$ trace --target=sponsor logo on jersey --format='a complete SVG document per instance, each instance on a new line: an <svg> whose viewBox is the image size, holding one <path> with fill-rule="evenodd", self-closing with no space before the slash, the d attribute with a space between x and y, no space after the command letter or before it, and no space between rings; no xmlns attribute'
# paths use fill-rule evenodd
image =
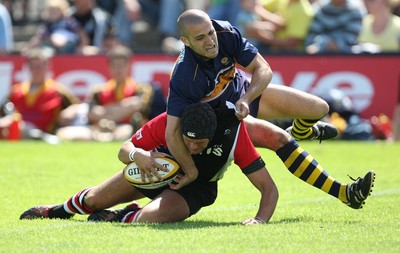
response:
<svg viewBox="0 0 400 253"><path fill-rule="evenodd" d="M206 154L208 155L212 154L216 156L222 156L223 152L222 144L218 144L220 145L214 145L214 146L209 148L206 150Z"/></svg>
<svg viewBox="0 0 400 253"><path fill-rule="evenodd" d="M142 135L142 129L140 128L136 133L136 140L140 140L143 136Z"/></svg>

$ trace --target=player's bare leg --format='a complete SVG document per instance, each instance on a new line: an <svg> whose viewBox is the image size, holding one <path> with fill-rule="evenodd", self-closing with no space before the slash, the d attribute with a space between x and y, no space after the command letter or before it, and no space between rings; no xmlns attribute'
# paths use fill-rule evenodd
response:
<svg viewBox="0 0 400 253"><path fill-rule="evenodd" d="M131 185L127 181L124 177L122 171L120 171L108 180L98 186L86 188L78 192L67 200L65 203L56 205L45 205L32 207L23 213L19 219L56 218L67 219L76 214L90 214L97 210L108 208L118 204L127 202L145 197Z"/></svg>
<svg viewBox="0 0 400 253"><path fill-rule="evenodd" d="M288 131L292 136L298 140L307 139L319 139L321 140L333 138L337 135L337 131L335 127L329 124L319 121L321 119L329 112L329 106L324 100L316 96L295 89L287 86L281 85L270 84L261 96L258 114L257 117L263 119L271 119L294 118L293 126L288 129Z"/></svg>
<svg viewBox="0 0 400 253"><path fill-rule="evenodd" d="M286 86L282 85L270 84L262 94L258 114L258 118L267 119L294 118L313 119L317 120L323 118L329 111L329 106L324 100L318 97L302 91Z"/></svg>
<svg viewBox="0 0 400 253"><path fill-rule="evenodd" d="M137 219L137 222L151 222L162 223L175 222L182 221L189 217L190 212L187 204L184 198L174 190L166 189L158 196L145 206L143 208Z"/></svg>
<svg viewBox="0 0 400 253"><path fill-rule="evenodd" d="M125 179L124 176L123 171L120 171L106 181L101 184L90 189L90 191L86 194L84 202L86 206L94 210L99 210L109 208L118 204L123 203L129 202L133 200L144 198L144 195L142 194Z"/></svg>
<svg viewBox="0 0 400 253"><path fill-rule="evenodd" d="M265 120L253 117L249 115L244 120L249 136L254 146L258 147L267 148L271 150L276 151L280 148L286 144L291 140L291 136L285 131L279 127Z"/></svg>
<svg viewBox="0 0 400 253"><path fill-rule="evenodd" d="M185 199L175 191L166 188L164 191L141 209L137 204L131 204L123 208L116 210L102 210L92 213L88 218L89 221L124 222L122 223L166 223L182 221L189 217L190 211Z"/></svg>

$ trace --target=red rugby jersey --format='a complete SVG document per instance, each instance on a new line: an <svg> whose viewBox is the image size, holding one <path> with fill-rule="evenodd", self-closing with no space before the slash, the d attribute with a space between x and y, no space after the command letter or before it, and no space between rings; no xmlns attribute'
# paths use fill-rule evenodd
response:
<svg viewBox="0 0 400 253"><path fill-rule="evenodd" d="M252 143L249 137L243 121L238 122L233 114L234 118L224 119L218 118L218 126L213 139L205 150L201 154L192 156L199 171L198 180L205 181L215 181L221 179L224 173L232 161L240 167L243 173L249 174L266 166ZM166 147L165 133L167 113L163 113L150 121L143 126L132 136L131 140L134 145L145 150L150 150L157 149L169 153Z"/></svg>
<svg viewBox="0 0 400 253"><path fill-rule="evenodd" d="M68 90L51 79L47 79L42 85L32 92L30 90L31 82L25 82L13 85L9 98L11 102L13 102L17 111L21 114L22 120L31 123L40 129L46 132L53 133L57 125L59 117L61 111L71 105L79 102L79 99Z"/></svg>
<svg viewBox="0 0 400 253"><path fill-rule="evenodd" d="M146 119L150 111L153 100L154 92L151 84L147 83L139 83L131 78L126 78L124 85L117 86L115 79L110 79L106 84L98 85L93 91L89 99L90 103L90 106L97 105L105 106L106 105L119 102L128 97L137 96L141 98L142 112L143 115ZM128 117L121 120L117 123L130 123L132 118Z"/></svg>

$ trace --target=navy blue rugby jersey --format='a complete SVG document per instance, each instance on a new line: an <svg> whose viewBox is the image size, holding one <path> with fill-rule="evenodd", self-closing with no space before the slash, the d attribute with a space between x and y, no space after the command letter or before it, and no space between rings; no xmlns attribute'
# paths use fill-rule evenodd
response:
<svg viewBox="0 0 400 253"><path fill-rule="evenodd" d="M190 104L198 102L208 102L212 107L217 108L220 100L234 103L243 95L249 84L249 82L244 72L234 66L238 64L244 67L248 66L258 53L258 49L241 36L240 32L226 21L211 20L216 32L219 45L219 52L216 58L211 60L205 61L196 55L190 48L186 47L183 49L176 62L171 76L168 100L167 111L168 115L180 117L185 107Z"/></svg>

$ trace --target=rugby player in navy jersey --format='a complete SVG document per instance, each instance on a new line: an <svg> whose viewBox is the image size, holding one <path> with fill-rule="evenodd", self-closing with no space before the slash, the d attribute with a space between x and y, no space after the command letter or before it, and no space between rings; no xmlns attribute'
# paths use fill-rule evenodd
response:
<svg viewBox="0 0 400 253"><path fill-rule="evenodd" d="M220 101L228 101L235 104L236 116L240 119L244 119L250 138L255 146L267 148L274 150L292 174L311 185L339 199L351 207L356 209L361 208L373 185L375 173L371 170L362 178L357 178L356 182L350 185L342 184L329 175L316 160L299 146L295 140L308 139L318 139L323 140L333 138L338 134L336 128L330 124L318 121L328 113L329 107L325 101L315 96L284 86L269 84L272 78L272 71L269 65L254 46L241 36L240 32L226 21L211 20L207 14L200 10L193 9L183 12L178 19L178 26L182 41L185 46L177 60L171 75L167 109L167 118L166 139L169 150L182 166L185 174L176 185L171 185L171 189L178 189L196 179L198 171L190 155L183 142L180 130L180 118L185 107L192 103L201 102L209 103L213 107L219 106ZM275 118L295 118L291 127L287 129L288 133L264 120ZM241 66L244 70L238 69L237 65ZM249 81L247 74L252 75Z"/></svg>
<svg viewBox="0 0 400 253"><path fill-rule="evenodd" d="M125 179L123 173L119 172L111 178L98 186L86 188L80 191L67 200L64 204L36 206L26 211L21 215L20 219L53 218L69 218L76 214L92 214L87 218L92 221L135 222L155 222L160 223L182 221L199 211L202 207L210 205L214 202L217 196L217 184L233 160L250 181L261 193L259 208L255 216L242 222L246 225L264 223L269 221L275 209L278 198L278 191L266 168L264 162L254 147L249 137L243 122L238 120L232 110L223 105L215 111L207 103L197 103L187 107L183 113L181 130L185 145L190 152L199 170L199 176L195 181L178 190L173 190L168 186L153 190L145 190L134 187ZM144 173L158 175L154 167L164 170L162 165L155 163L154 159L159 153L149 151L155 149L164 153L170 153L166 147L165 132L167 114L163 113L147 123L132 136L131 140L125 142L120 149L118 156L122 163L127 164L134 160ZM116 210L102 210L118 204L148 197L153 200L141 209L135 202L122 209ZM130 155L134 149L134 155Z"/></svg>

